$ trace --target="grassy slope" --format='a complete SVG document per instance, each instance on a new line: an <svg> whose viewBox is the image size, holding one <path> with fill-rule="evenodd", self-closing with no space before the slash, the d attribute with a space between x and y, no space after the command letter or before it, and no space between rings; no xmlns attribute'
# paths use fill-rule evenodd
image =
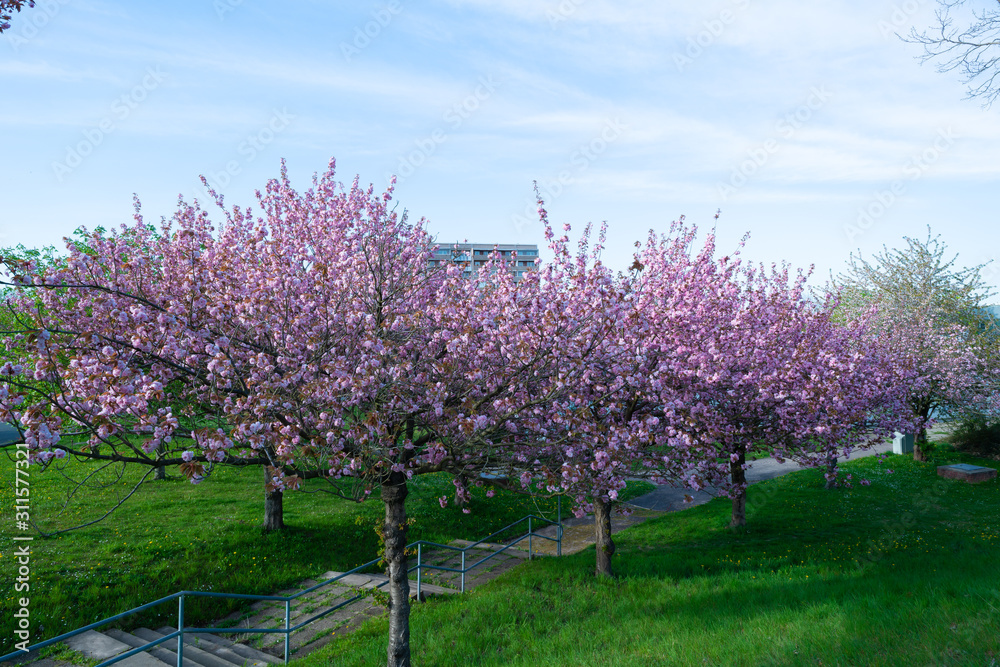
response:
<svg viewBox="0 0 1000 667"><path fill-rule="evenodd" d="M884 462L874 457L847 464L848 471L872 479L871 487L825 491L821 471L803 471L750 488L750 530L734 535L726 528L730 504L722 499L642 524L620 534L617 581L593 580L593 549L559 560L551 559L523 566L464 597L417 606L411 624L416 665L1000 665L1000 480L974 486L938 478L933 464L914 463L910 457L889 456ZM376 619L297 665L366 665L384 663L385 619ZM997 462L966 460L995 467Z"/></svg>
<svg viewBox="0 0 1000 667"><path fill-rule="evenodd" d="M378 539L373 527L382 520L383 506L377 499L358 504L321 493L285 493L285 522L289 529L278 534L262 535L263 477L260 468L241 471L222 468L197 487L178 477L164 482L146 482L141 490L109 518L93 526L49 539L36 538L32 543L30 595L34 643L183 589L260 594L270 594L328 570L345 570L377 557ZM487 500L483 489L473 489L470 515L452 504L442 510L436 498L443 495L454 496L454 487L446 476L423 476L411 484L407 513L416 519L409 538L442 542L484 536L530 513L555 517L556 502L503 493ZM81 492L60 516L68 484L56 471L31 468L32 517L48 532L96 518L114 504L112 491L125 491L133 485L118 484L104 492ZM0 554L4 608L14 609L14 567L9 538L14 533L12 465L5 457L0 458L0 532L4 547ZM186 602L186 616L191 624L208 622L237 608L234 602L201 600ZM176 602L128 621L123 627L176 623ZM6 613L0 622L0 637L12 637L13 619ZM630 488L633 496L652 487L637 483ZM73 463L69 470L78 475L88 464ZM9 642L4 638L0 650L5 653Z"/></svg>

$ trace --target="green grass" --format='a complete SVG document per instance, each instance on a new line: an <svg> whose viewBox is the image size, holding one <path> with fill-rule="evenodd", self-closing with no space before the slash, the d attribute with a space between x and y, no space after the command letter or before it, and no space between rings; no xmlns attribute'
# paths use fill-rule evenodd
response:
<svg viewBox="0 0 1000 667"><path fill-rule="evenodd" d="M117 511L99 524L51 538L32 541L30 595L32 644L184 589L268 595L330 570L344 571L377 557L379 545L375 529L385 510L377 498L358 504L323 493L287 492L284 501L285 532L262 534L263 475L260 469L240 470L221 468L199 486L175 477L163 482L149 481ZM457 538L480 538L531 513L555 518L556 501L500 492L488 500L483 489L473 489L469 515L453 504L454 486L445 475L428 475L411 482L406 511L415 521L408 538L444 542ZM114 493L130 490L141 474L129 472L125 480L102 491L81 491L60 515L70 484L56 471L31 467L31 515L47 533L99 517L114 504ZM13 464L4 456L0 462L3 549L0 553L4 608L14 610L16 598L26 595L14 591L15 564L10 545L14 531ZM200 599L185 601L188 624L207 623L241 607L234 601ZM176 623L177 604L172 602L126 620L120 627L159 626ZM13 637L13 619L8 612L0 621L0 637ZM631 484L626 495L633 497L653 488L644 483ZM94 464L71 463L69 470L77 475ZM436 499L447 494L453 502L443 510ZM305 490L320 488L323 482L313 482Z"/></svg>
<svg viewBox="0 0 1000 667"><path fill-rule="evenodd" d="M749 490L749 529L739 534L727 530L730 504L725 498L649 521L617 535L616 581L593 579L594 548L569 557L527 563L466 595L413 607L411 637L415 664L432 665L951 665L1000 666L1000 481L974 485L937 478L935 464L961 458L942 446L934 463L916 463L909 457L866 458L844 465L847 472L870 479L872 485L826 491L821 470L802 471L754 486ZM383 616L295 664L301 667L381 664L384 660L387 624ZM966 462L997 466L994 462L961 457Z"/></svg>
<svg viewBox="0 0 1000 667"><path fill-rule="evenodd" d="M94 667L102 661L96 659L88 658L83 654L70 648L61 642L54 645L48 646L42 649L38 653L38 658L43 659L47 658L58 662L67 663L76 667Z"/></svg>

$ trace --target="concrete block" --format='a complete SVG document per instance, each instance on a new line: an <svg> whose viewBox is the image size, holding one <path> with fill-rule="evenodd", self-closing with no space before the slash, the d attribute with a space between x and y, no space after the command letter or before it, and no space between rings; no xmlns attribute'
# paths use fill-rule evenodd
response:
<svg viewBox="0 0 1000 667"><path fill-rule="evenodd" d="M939 466L937 469L939 476L949 479L963 480L969 483L978 483L990 480L997 476L997 471L996 469L966 464L952 464L954 465Z"/></svg>

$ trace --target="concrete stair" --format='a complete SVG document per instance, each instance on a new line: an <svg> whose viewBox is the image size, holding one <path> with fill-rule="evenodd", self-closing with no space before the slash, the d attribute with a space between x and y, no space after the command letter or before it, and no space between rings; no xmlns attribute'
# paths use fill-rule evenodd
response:
<svg viewBox="0 0 1000 667"><path fill-rule="evenodd" d="M385 613L385 609L369 597L363 597L291 634L289 643L290 655L295 658L302 657L360 626L365 619ZM292 605L290 622L292 626L322 611L388 582L386 575L375 573L346 575L336 582L299 598ZM251 628L271 627L279 628L284 626L284 603L262 602L253 604L249 612L235 613L214 624ZM527 559L527 551L508 549L466 574L466 590L470 590L492 579ZM421 594L424 600L436 596L458 594L461 587L461 574L425 568L421 578ZM284 640L282 635L245 634L232 636L235 640L271 654L283 656ZM423 564L461 569L461 554L451 550L425 548L422 552ZM466 553L466 567L499 550L502 545L482 544ZM305 580L295 589L279 591L278 595L290 595L314 586L318 580ZM411 598L416 598L416 573L412 572L409 581ZM330 571L320 576L319 581L333 579L343 573ZM473 543L457 539L451 545L462 549ZM415 565L416 559L411 555L410 566Z"/></svg>
<svg viewBox="0 0 1000 667"><path fill-rule="evenodd" d="M185 636L183 667L268 667L283 662L275 657L246 646L235 648L232 641L214 635L200 634ZM92 630L64 641L65 645L89 658L102 661L139 647L173 632L175 628L166 627L156 631L140 627L129 634L116 628L100 632ZM175 638L117 663L126 667L176 667L177 661Z"/></svg>
<svg viewBox="0 0 1000 667"><path fill-rule="evenodd" d="M285 603L259 600L246 611L233 613L212 623L210 627L233 629L234 633L221 636L205 633L185 635L183 667L268 667L283 663L284 639L283 634L240 633L239 628L284 628ZM341 603L349 601L345 606L292 633L289 640L290 658L300 658L359 626L369 618L386 612L368 593L375 587L387 592L387 576L379 573L361 574L345 575L336 582L298 598L291 605L290 622L293 626ZM101 632L89 631L66 641L66 645L91 659L103 661L161 638L175 631L171 626L156 629L140 628L127 632L113 628ZM497 555L466 574L465 589L470 590L492 579L527 559L527 551L510 549ZM460 593L461 574L425 568L421 578L421 595L423 599ZM118 663L124 667L163 667L177 665L177 642L174 638ZM462 565L461 554L451 550L424 548L422 552L423 564L459 569ZM501 549L501 545L482 544L466 552L466 568ZM296 588L279 591L276 595L289 596L320 583L312 579L301 582ZM410 574L410 595L416 597L416 572ZM330 571L320 577L318 581L324 581L339 577L342 573ZM452 546L464 548L473 543L456 539ZM416 561L415 557L410 558L411 567Z"/></svg>
<svg viewBox="0 0 1000 667"><path fill-rule="evenodd" d="M385 591L388 578L382 574L348 574L334 583L299 598L292 604L290 622L292 626L359 595L362 597L292 633L289 640L289 648L292 655L299 658L326 644L340 634L352 630L368 618L383 613L384 609L364 594L380 586ZM235 613L219 621L217 625L249 628L284 627L285 603L262 601L252 605L248 612ZM284 655L284 636L280 634L246 634L233 635L235 640L274 655ZM430 596L456 594L458 589L422 582L421 591L425 599ZM278 595L290 595L320 583L314 579L301 582L297 590L281 590ZM320 582L338 577L343 573L330 571L320 577ZM416 595L416 579L411 575L410 585L412 597Z"/></svg>
<svg viewBox="0 0 1000 667"><path fill-rule="evenodd" d="M485 562L466 574L465 590L470 590L491 580L527 559L528 552L517 548L510 548ZM461 554L452 550L438 549L424 549L422 556L424 564L460 569L462 565ZM422 589L426 589L428 583L456 590L461 589L461 577L460 573L429 569L425 569L422 578ZM465 565L469 567L503 548L503 545L483 543L467 551ZM455 540L450 545L462 548L468 547L473 543L466 540ZM415 588L415 584L411 582L411 588Z"/></svg>

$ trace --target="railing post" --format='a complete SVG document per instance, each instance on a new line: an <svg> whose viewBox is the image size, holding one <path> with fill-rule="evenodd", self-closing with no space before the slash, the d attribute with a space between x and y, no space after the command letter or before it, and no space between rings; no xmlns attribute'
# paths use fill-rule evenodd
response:
<svg viewBox="0 0 1000 667"><path fill-rule="evenodd" d="M177 667L183 667L183 652L184 636L183 632L184 624L184 597L182 594L179 598L178 619L178 629L179 633L177 641Z"/></svg>
<svg viewBox="0 0 1000 667"><path fill-rule="evenodd" d="M290 609L291 601L287 599L285 601L285 611L284 628L285 632L284 647L284 664L287 665L289 661L290 634L288 630L290 626Z"/></svg>
<svg viewBox="0 0 1000 667"><path fill-rule="evenodd" d="M421 593L422 575L422 543L418 543L417 574L417 588L416 597L418 602L422 601Z"/></svg>
<svg viewBox="0 0 1000 667"><path fill-rule="evenodd" d="M563 527L561 519L561 493L557 498L557 539L556 543L557 557L561 557L561 544L563 533Z"/></svg>
<svg viewBox="0 0 1000 667"><path fill-rule="evenodd" d="M529 561L532 560L532 518L529 514L528 521L528 527L529 531L528 538L528 557Z"/></svg>
<svg viewBox="0 0 1000 667"><path fill-rule="evenodd" d="M466 573L466 551L463 549L461 553L461 570L462 568L461 577L460 592L465 593Z"/></svg>

